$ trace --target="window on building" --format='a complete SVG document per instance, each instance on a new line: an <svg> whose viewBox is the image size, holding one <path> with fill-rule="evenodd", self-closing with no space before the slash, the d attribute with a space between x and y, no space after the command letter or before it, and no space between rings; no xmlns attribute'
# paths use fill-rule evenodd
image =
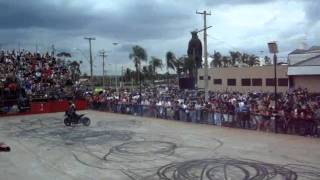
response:
<svg viewBox="0 0 320 180"><path fill-rule="evenodd" d="M254 78L256 79L252 79L252 86L262 86L262 79Z"/></svg>
<svg viewBox="0 0 320 180"><path fill-rule="evenodd" d="M214 79L214 84L217 85L221 85L222 83L222 79Z"/></svg>
<svg viewBox="0 0 320 180"><path fill-rule="evenodd" d="M211 76L208 76L208 80L211 80Z"/></svg>
<svg viewBox="0 0 320 180"><path fill-rule="evenodd" d="M279 78L278 81L278 86L288 86L288 78Z"/></svg>
<svg viewBox="0 0 320 180"><path fill-rule="evenodd" d="M251 86L251 79L247 79L249 78L245 79L242 79L241 82L242 86Z"/></svg>
<svg viewBox="0 0 320 180"><path fill-rule="evenodd" d="M274 86L275 85L274 78L270 78L266 79L266 86Z"/></svg>
<svg viewBox="0 0 320 180"><path fill-rule="evenodd" d="M236 79L228 79L227 82L228 86L236 86Z"/></svg>
<svg viewBox="0 0 320 180"><path fill-rule="evenodd" d="M203 76L199 76L199 80L204 80L204 77Z"/></svg>

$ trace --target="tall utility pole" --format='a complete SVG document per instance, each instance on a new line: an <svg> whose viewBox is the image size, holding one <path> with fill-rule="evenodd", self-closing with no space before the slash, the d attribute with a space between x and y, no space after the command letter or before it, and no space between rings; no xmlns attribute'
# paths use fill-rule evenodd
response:
<svg viewBox="0 0 320 180"><path fill-rule="evenodd" d="M206 17L207 15L211 15L211 11L210 13L207 13L207 11L199 12L197 10L196 14L200 14L203 15L204 21L204 56L205 62L204 67L205 65L204 72L204 76L205 84L204 88L205 94L205 99L207 102L209 98L208 87L208 61L207 44L207 31L208 27L207 26Z"/></svg>
<svg viewBox="0 0 320 180"><path fill-rule="evenodd" d="M21 49L21 44L22 43L18 42L18 51L20 55Z"/></svg>
<svg viewBox="0 0 320 180"><path fill-rule="evenodd" d="M117 64L113 64L115 65L115 86L117 94L119 93L118 88L118 81L117 68Z"/></svg>
<svg viewBox="0 0 320 180"><path fill-rule="evenodd" d="M93 79L93 65L92 52L92 48L91 41L93 40L97 40L93 37L86 37L83 39L85 39L89 41L89 46L90 60L90 74L91 82Z"/></svg>
<svg viewBox="0 0 320 180"><path fill-rule="evenodd" d="M52 51L51 53L52 59L54 57L55 53L55 48L54 43L51 47Z"/></svg>
<svg viewBox="0 0 320 180"><path fill-rule="evenodd" d="M36 41L36 53L38 53L38 43Z"/></svg>
<svg viewBox="0 0 320 180"><path fill-rule="evenodd" d="M103 50L100 52L100 56L102 57L103 63L102 61L103 75L103 81L102 79L103 88L105 88L105 57L107 57L106 52L107 51Z"/></svg>

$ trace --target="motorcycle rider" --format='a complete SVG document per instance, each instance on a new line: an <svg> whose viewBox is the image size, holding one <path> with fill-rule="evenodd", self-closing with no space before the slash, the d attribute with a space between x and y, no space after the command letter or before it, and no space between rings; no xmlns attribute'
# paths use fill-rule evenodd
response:
<svg viewBox="0 0 320 180"><path fill-rule="evenodd" d="M76 118L77 117L75 104L71 101L68 102L69 106L67 110L67 115L72 119Z"/></svg>

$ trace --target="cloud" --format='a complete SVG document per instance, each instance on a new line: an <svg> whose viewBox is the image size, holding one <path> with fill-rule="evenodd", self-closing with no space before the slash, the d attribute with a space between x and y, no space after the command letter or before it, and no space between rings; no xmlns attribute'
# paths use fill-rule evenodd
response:
<svg viewBox="0 0 320 180"><path fill-rule="evenodd" d="M22 3L16 0L5 1L1 0L0 5L4 11L0 11L0 29L18 29L41 28L53 30L73 31L73 35L79 35L89 33L112 38L123 39L135 41L139 39L154 39L173 38L180 34L180 29L191 28L190 20L195 19L192 13L185 10L192 7L183 6L184 11L180 10L182 4L178 2L174 3L169 3L162 1L142 1L134 0L129 3L120 3L121 9L96 8L97 4L87 1L77 1L73 0L67 1L48 1L26 0ZM105 4L108 5L107 1Z"/></svg>
<svg viewBox="0 0 320 180"><path fill-rule="evenodd" d="M212 10L212 16L208 17L208 25L214 26L208 32L210 36L208 40L210 53L215 50L226 51L237 49L252 52L256 52L266 48L266 42L275 39L286 44L280 46L286 49L293 49L297 47L297 43L304 33L308 33L310 42L319 44L318 37L319 32L320 6L320 0L200 0L196 1L174 0L170 1L166 0L120 0L114 1L96 0L0 0L0 33L2 46L10 48L18 47L18 44L31 50L35 49L36 43L42 51L50 49L51 44L55 44L57 49L70 49L79 48L88 51L88 42L83 39L84 36L94 36L97 40L93 42L94 55L101 49L111 50L114 52L110 56L110 62L124 64L131 63L128 56L132 46L138 44L145 48L150 56L164 57L166 51L171 50L179 56L185 54L191 31L195 29L202 29L203 23L201 16L195 14L196 10ZM121 43L116 48L112 46L112 41ZM101 60L97 59L97 68L99 68ZM78 58L85 59L78 51Z"/></svg>
<svg viewBox="0 0 320 180"><path fill-rule="evenodd" d="M276 0L206 0L206 4L210 6L225 5L239 5L254 4L258 4L267 3L275 1Z"/></svg>
<svg viewBox="0 0 320 180"><path fill-rule="evenodd" d="M306 6L305 8L306 16L309 22L309 26L310 24L311 26L317 22L319 22L320 20L320 1L318 0L306 0Z"/></svg>
<svg viewBox="0 0 320 180"><path fill-rule="evenodd" d="M0 13L0 19L1 29L18 29L37 28L60 29L73 29L82 28L86 26L95 15L90 14L85 6L74 6L66 1L57 3L53 3L54 1L45 1L25 0L21 1L17 0L1 0L0 3L1 10Z"/></svg>

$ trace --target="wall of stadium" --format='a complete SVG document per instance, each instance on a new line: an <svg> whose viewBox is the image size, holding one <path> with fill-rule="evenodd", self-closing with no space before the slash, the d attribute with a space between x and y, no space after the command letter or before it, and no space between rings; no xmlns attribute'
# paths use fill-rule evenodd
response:
<svg viewBox="0 0 320 180"><path fill-rule="evenodd" d="M208 76L209 81L208 85L210 91L218 91L223 92L228 91L230 92L235 91L244 93L247 92L259 91L264 92L274 92L274 86L273 82L274 74L274 66L269 66L244 67L211 68L210 68L208 72ZM287 77L288 65L277 65L278 88L278 92L284 92L288 91L288 75ZM198 69L198 80L197 84L198 88L204 88L204 69Z"/></svg>

